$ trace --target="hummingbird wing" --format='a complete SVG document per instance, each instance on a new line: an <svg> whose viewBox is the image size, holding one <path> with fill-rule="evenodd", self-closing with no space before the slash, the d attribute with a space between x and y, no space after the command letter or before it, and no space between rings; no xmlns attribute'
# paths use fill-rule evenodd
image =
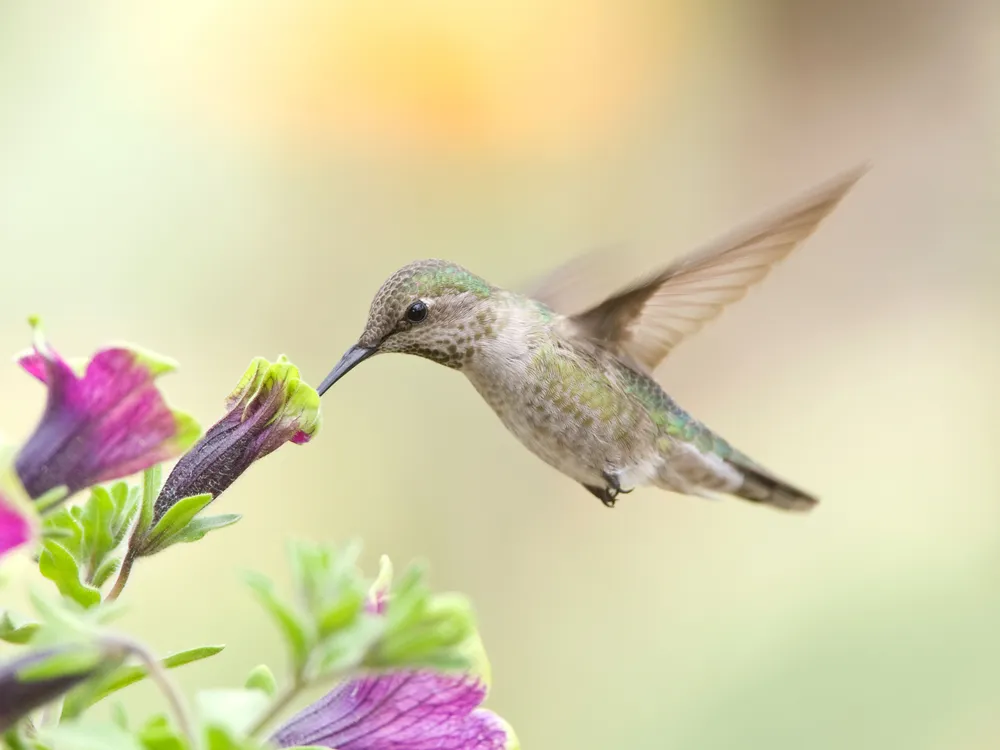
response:
<svg viewBox="0 0 1000 750"><path fill-rule="evenodd" d="M622 276L622 267L629 264L622 260L622 255L628 248L621 246L601 246L579 254L540 277L533 279L529 285L524 285L521 291L526 296L541 302L554 311L569 316L590 308L597 301L605 298L627 277L623 277L618 281L608 281L617 275Z"/></svg>
<svg viewBox="0 0 1000 750"><path fill-rule="evenodd" d="M812 189L786 205L676 261L649 277L621 290L598 304L569 318L573 333L590 340L639 370L651 373L676 345L721 313L725 307L743 297L751 286L764 278L772 268L806 240L868 169L866 164L834 178ZM563 289L569 288L564 275L558 271L546 277L535 298L558 310ZM585 256L583 260L572 261L562 268L568 273L597 266L597 258Z"/></svg>

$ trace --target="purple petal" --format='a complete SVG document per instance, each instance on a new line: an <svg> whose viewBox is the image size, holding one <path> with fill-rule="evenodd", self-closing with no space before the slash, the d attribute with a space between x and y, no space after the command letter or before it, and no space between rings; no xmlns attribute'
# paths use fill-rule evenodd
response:
<svg viewBox="0 0 1000 750"><path fill-rule="evenodd" d="M30 653L15 660L0 664L0 695L4 696L0 704L0 732L4 732L33 711L49 703L105 668L120 663L120 657L113 654L112 649L105 649L106 654L94 653L95 660L93 664L80 670L58 676L33 679L25 679L22 673L51 657L69 655L78 650L87 656L90 650L85 647L62 646Z"/></svg>
<svg viewBox="0 0 1000 750"><path fill-rule="evenodd" d="M69 494L91 485L129 475L176 456L192 442L198 427L189 417L169 409L154 383L155 377L167 368L161 363L125 347L108 348L98 352L89 363L83 376L79 378L67 363L52 349L40 341L34 353L20 357L19 362L24 369L48 386L48 398L41 422L18 454L15 466L29 495L36 499L55 487L66 486Z"/></svg>
<svg viewBox="0 0 1000 750"><path fill-rule="evenodd" d="M0 491L0 556L28 542L32 536L32 526L27 516L19 512L12 501Z"/></svg>
<svg viewBox="0 0 1000 750"><path fill-rule="evenodd" d="M261 459L287 442L304 443L317 431L319 423L319 407L316 392L300 380L298 369L282 356L273 364L262 358L254 360L226 401L227 412L177 464L167 478L155 504L154 518L158 519L181 498L208 493L214 498L224 491L256 461Z"/></svg>
<svg viewBox="0 0 1000 750"><path fill-rule="evenodd" d="M33 352L29 352L18 357L18 364L27 372L44 384L48 381L45 358L40 354Z"/></svg>
<svg viewBox="0 0 1000 750"><path fill-rule="evenodd" d="M279 431L267 427L275 411L266 401L263 407L251 412L245 420L240 409L234 409L208 430L203 437L177 464L169 475L157 499L154 515L158 519L177 501L185 497L207 493L216 497L228 488L254 462L272 452L288 438Z"/></svg>
<svg viewBox="0 0 1000 750"><path fill-rule="evenodd" d="M342 750L502 750L508 746L509 736L503 723L493 713L478 708L485 696L485 685L472 678L426 671L404 671L350 681L340 686L290 720L273 738L280 746L315 745Z"/></svg>

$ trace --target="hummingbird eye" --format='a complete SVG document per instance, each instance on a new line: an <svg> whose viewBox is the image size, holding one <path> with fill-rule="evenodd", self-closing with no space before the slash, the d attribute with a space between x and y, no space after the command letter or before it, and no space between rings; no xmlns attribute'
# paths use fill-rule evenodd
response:
<svg viewBox="0 0 1000 750"><path fill-rule="evenodd" d="M420 323L427 317L428 311L428 306L423 300L417 300L408 307L405 314L406 320L412 323Z"/></svg>

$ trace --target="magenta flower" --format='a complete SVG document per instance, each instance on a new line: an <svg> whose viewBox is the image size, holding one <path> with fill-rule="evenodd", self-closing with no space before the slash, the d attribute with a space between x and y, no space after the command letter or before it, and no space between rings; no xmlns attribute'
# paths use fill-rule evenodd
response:
<svg viewBox="0 0 1000 750"><path fill-rule="evenodd" d="M200 429L190 416L169 408L154 383L155 378L174 369L174 364L154 355L124 346L109 347L98 351L78 372L59 356L44 340L36 328L34 350L19 357L19 364L48 387L47 403L39 425L17 455L14 465L29 496L36 500L52 490L65 487L66 497L86 487L127 476L179 455L195 441Z"/></svg>
<svg viewBox="0 0 1000 750"><path fill-rule="evenodd" d="M155 504L154 518L158 519L181 498L209 493L214 499L231 485L252 464L288 442L299 444L307 442L317 431L320 425L319 398L314 389L301 380L298 369L282 355L274 364L261 357L255 358L225 403L227 412L178 462L167 478Z"/></svg>
<svg viewBox="0 0 1000 750"><path fill-rule="evenodd" d="M32 538L31 528L27 518L16 510L8 498L0 491L0 557L8 552L21 546Z"/></svg>
<svg viewBox="0 0 1000 750"><path fill-rule="evenodd" d="M471 674L444 673L425 669L401 670L357 678L342 683L326 696L297 714L276 732L272 739L279 747L315 746L341 750L518 750L520 745L511 727L496 714L480 707L487 696L490 668L477 634L464 646L474 666ZM391 569L383 557L383 571L369 596L368 610L380 614L384 613Z"/></svg>
<svg viewBox="0 0 1000 750"><path fill-rule="evenodd" d="M8 462L8 456L0 456L0 557L34 539L36 528L35 513L18 478Z"/></svg>

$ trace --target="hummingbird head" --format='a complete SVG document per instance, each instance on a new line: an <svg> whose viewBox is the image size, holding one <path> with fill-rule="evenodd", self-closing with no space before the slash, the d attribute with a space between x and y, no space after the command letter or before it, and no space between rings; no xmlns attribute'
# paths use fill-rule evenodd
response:
<svg viewBox="0 0 1000 750"><path fill-rule="evenodd" d="M385 281L373 299L365 328L356 344L349 349L317 389L320 396L356 365L376 354L390 352L414 354L458 370L474 354L476 342L493 335L496 318L488 304L495 289L481 278L454 263L433 259L413 262L398 270Z"/></svg>

